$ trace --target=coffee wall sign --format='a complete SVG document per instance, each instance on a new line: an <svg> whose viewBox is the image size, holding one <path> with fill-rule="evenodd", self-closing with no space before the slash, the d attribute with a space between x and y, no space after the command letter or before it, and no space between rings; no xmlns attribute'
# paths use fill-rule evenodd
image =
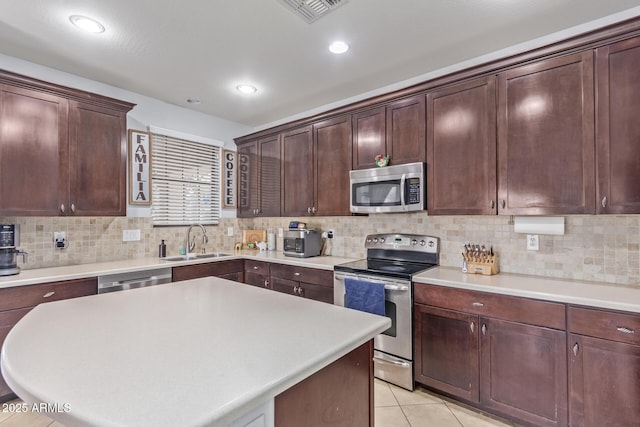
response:
<svg viewBox="0 0 640 427"><path fill-rule="evenodd" d="M128 155L129 163L129 203L133 205L151 205L152 201L151 180L151 151L152 147L151 134L147 132L130 129L128 134L129 138L129 151Z"/></svg>
<svg viewBox="0 0 640 427"><path fill-rule="evenodd" d="M231 150L223 149L222 156L223 167L222 168L223 173L222 180L222 190L223 208L232 208L236 207L235 178L236 171L235 168L235 162L236 152Z"/></svg>

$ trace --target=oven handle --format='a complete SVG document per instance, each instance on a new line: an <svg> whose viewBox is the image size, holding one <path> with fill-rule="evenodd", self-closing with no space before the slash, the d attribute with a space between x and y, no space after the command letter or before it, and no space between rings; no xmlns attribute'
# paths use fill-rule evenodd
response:
<svg viewBox="0 0 640 427"><path fill-rule="evenodd" d="M389 360L374 356L375 357L373 359L377 362L385 364L389 364L397 366L400 366L404 368L408 368L412 366L408 363L409 362L393 360Z"/></svg>
<svg viewBox="0 0 640 427"><path fill-rule="evenodd" d="M361 278L357 276L334 274L334 278L339 281L343 281L347 277L369 281L376 283L384 283L385 290L394 291L405 292L410 290L410 287L406 285L391 284L367 278Z"/></svg>

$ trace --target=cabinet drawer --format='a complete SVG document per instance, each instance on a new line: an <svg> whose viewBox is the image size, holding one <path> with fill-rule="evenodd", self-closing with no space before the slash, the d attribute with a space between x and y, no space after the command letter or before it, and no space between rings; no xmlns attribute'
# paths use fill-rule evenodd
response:
<svg viewBox="0 0 640 427"><path fill-rule="evenodd" d="M264 275L268 276L270 273L270 263L261 261L249 260L245 260L244 269L245 272L249 272L261 275Z"/></svg>
<svg viewBox="0 0 640 427"><path fill-rule="evenodd" d="M172 281L176 282L179 281L192 279L211 276L220 277L224 275L235 273L241 273L243 270L243 264L242 260L229 260L227 261L219 261L208 263L174 267L172 270Z"/></svg>
<svg viewBox="0 0 640 427"><path fill-rule="evenodd" d="M565 304L556 303L511 296L460 289L441 286L421 284L414 284L415 302L428 305L517 322L564 330L566 326L565 313Z"/></svg>
<svg viewBox="0 0 640 427"><path fill-rule="evenodd" d="M271 269L271 276L295 281L321 285L329 287L333 286L333 271L301 267L282 264L272 264Z"/></svg>
<svg viewBox="0 0 640 427"><path fill-rule="evenodd" d="M44 302L54 301L83 296L97 294L97 278L89 278L55 282L35 285L22 286L0 289L0 311L10 310L19 308L32 307Z"/></svg>
<svg viewBox="0 0 640 427"><path fill-rule="evenodd" d="M32 307L18 309L0 312L0 347L1 347L7 335L14 325L32 309Z"/></svg>
<svg viewBox="0 0 640 427"><path fill-rule="evenodd" d="M569 332L599 338L633 344L640 345L640 315L602 310L569 306L568 311L568 326Z"/></svg>

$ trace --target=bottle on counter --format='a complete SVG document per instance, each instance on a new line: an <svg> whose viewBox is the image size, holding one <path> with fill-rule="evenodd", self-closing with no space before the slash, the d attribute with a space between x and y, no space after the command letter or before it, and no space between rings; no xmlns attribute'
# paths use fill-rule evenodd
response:
<svg viewBox="0 0 640 427"><path fill-rule="evenodd" d="M164 240L162 240L160 245L159 246L159 257L162 258L166 257L166 245Z"/></svg>

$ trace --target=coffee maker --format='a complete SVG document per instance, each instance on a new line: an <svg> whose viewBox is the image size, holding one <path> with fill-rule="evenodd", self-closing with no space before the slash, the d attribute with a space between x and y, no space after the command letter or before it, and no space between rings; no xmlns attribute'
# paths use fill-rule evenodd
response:
<svg viewBox="0 0 640 427"><path fill-rule="evenodd" d="M0 224L0 276L5 276L19 274L20 269L17 265L17 255L22 255L23 259L23 263L27 263L27 252L15 248L19 245L19 225L15 224Z"/></svg>

